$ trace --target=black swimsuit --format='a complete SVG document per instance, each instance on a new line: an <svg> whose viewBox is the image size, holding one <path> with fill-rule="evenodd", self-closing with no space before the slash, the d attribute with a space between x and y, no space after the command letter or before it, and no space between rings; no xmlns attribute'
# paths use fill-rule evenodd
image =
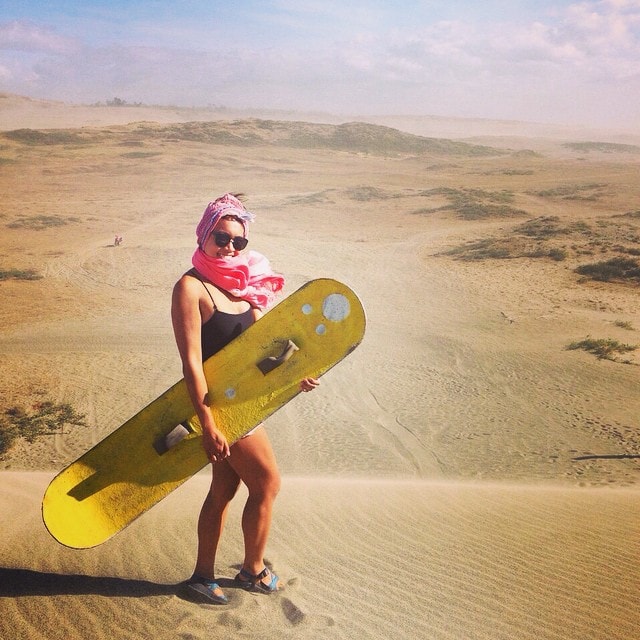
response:
<svg viewBox="0 0 640 640"><path fill-rule="evenodd" d="M197 273L192 270L188 274L200 280L211 299L214 311L212 316L202 325L201 332L202 357L204 361L220 350L254 323L254 315L252 307L241 313L237 314L227 313L217 309L211 293Z"/></svg>

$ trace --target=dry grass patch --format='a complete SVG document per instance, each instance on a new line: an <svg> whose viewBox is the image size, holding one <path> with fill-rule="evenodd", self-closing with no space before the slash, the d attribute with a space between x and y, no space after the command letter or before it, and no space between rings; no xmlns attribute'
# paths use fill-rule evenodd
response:
<svg viewBox="0 0 640 640"><path fill-rule="evenodd" d="M443 187L420 192L416 195L431 198L443 197L450 202L445 205L433 208L423 208L413 212L418 215L427 214L442 211L453 211L459 218L467 220L477 220L493 218L506 218L527 216L527 211L511 206L516 196L509 190L493 191L488 191L481 189L458 189Z"/></svg>
<svg viewBox="0 0 640 640"><path fill-rule="evenodd" d="M579 142L565 143L563 146L574 151L585 153L593 152L610 153L640 154L640 146L634 145L616 143L602 142L592 142L587 141L583 142Z"/></svg>
<svg viewBox="0 0 640 640"><path fill-rule="evenodd" d="M622 360L617 357L619 355L635 351L639 345L629 345L610 338L595 339L588 337L582 340L570 343L567 347L568 350L583 350L593 354L599 359L604 359L627 364L631 364L630 360Z"/></svg>
<svg viewBox="0 0 640 640"><path fill-rule="evenodd" d="M556 248L546 248L540 244L528 241L524 237L513 236L500 238L491 238L470 242L442 253L463 261L479 261L489 259L541 258L549 258L555 261L564 261L567 256L564 250Z"/></svg>
<svg viewBox="0 0 640 640"><path fill-rule="evenodd" d="M87 140L78 133L72 130L49 130L17 129L19 130L7 131L2 134L6 139L28 145L35 146L46 145L44 146L59 145L70 145L85 144Z"/></svg>
<svg viewBox="0 0 640 640"><path fill-rule="evenodd" d="M590 264L582 265L575 269L576 273L585 276L590 279L602 282L627 282L640 283L640 265L637 260L631 258L621 257L615 257L610 259Z"/></svg>
<svg viewBox="0 0 640 640"><path fill-rule="evenodd" d="M42 279L42 276L38 274L35 270L31 269L0 269L0 281L8 280L12 279L17 280L37 280Z"/></svg>
<svg viewBox="0 0 640 640"><path fill-rule="evenodd" d="M592 202L598 200L603 196L608 185L603 183L590 183L581 185L563 185L549 189L528 192L532 195L544 198L552 198L566 200L572 200Z"/></svg>
<svg viewBox="0 0 640 640"><path fill-rule="evenodd" d="M586 278L607 282L640 282L640 264L632 256L640 256L640 231L634 218L626 215L609 218L601 218L591 223L581 220L564 223L556 216L544 216L531 219L498 236L466 243L451 249L443 254L462 260L529 258L549 258L555 261L561 261L570 258L579 259L586 255L598 255L605 258L592 264L580 265L574 270Z"/></svg>
<svg viewBox="0 0 640 640"><path fill-rule="evenodd" d="M41 436L61 433L66 425L86 426L85 416L77 412L71 405L64 403L56 403L50 400L37 401L28 409L16 406L5 409L0 416L0 455L6 453L18 438L24 438L27 442L32 443Z"/></svg>
<svg viewBox="0 0 640 640"><path fill-rule="evenodd" d="M39 214L31 216L20 216L11 222L6 224L7 228L16 229L41 230L58 227L73 223L79 222L79 219L74 217L65 217L50 215Z"/></svg>

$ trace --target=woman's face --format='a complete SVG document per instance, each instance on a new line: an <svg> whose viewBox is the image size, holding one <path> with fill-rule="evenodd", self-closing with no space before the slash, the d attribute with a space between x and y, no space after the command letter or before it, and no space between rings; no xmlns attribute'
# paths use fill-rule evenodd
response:
<svg viewBox="0 0 640 640"><path fill-rule="evenodd" d="M234 244L243 244L239 239L244 238L244 228L242 224L234 219L222 218L211 233L204 244L203 250L208 256L219 258L238 256L242 249L235 248ZM219 246L226 240L226 244Z"/></svg>

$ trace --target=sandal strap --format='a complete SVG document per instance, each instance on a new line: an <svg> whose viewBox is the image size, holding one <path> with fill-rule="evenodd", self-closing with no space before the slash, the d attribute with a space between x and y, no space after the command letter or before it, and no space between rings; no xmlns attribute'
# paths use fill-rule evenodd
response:
<svg viewBox="0 0 640 640"><path fill-rule="evenodd" d="M263 578L267 577L270 573L269 568L265 567L262 572L255 576L255 582L262 581Z"/></svg>
<svg viewBox="0 0 640 640"><path fill-rule="evenodd" d="M266 566L260 573L255 575L250 573L245 569L241 567L240 573L243 577L250 581L254 583L254 584L260 581L264 578L268 576L270 572Z"/></svg>

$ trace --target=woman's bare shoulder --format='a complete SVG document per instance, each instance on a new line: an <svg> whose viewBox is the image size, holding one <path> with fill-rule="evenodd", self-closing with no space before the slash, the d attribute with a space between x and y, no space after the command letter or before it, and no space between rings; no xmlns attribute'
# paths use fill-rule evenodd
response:
<svg viewBox="0 0 640 640"><path fill-rule="evenodd" d="M181 276L175 284L173 289L174 295L189 296L189 297L194 296L199 298L201 293L202 285L201 281L191 272L187 272Z"/></svg>

